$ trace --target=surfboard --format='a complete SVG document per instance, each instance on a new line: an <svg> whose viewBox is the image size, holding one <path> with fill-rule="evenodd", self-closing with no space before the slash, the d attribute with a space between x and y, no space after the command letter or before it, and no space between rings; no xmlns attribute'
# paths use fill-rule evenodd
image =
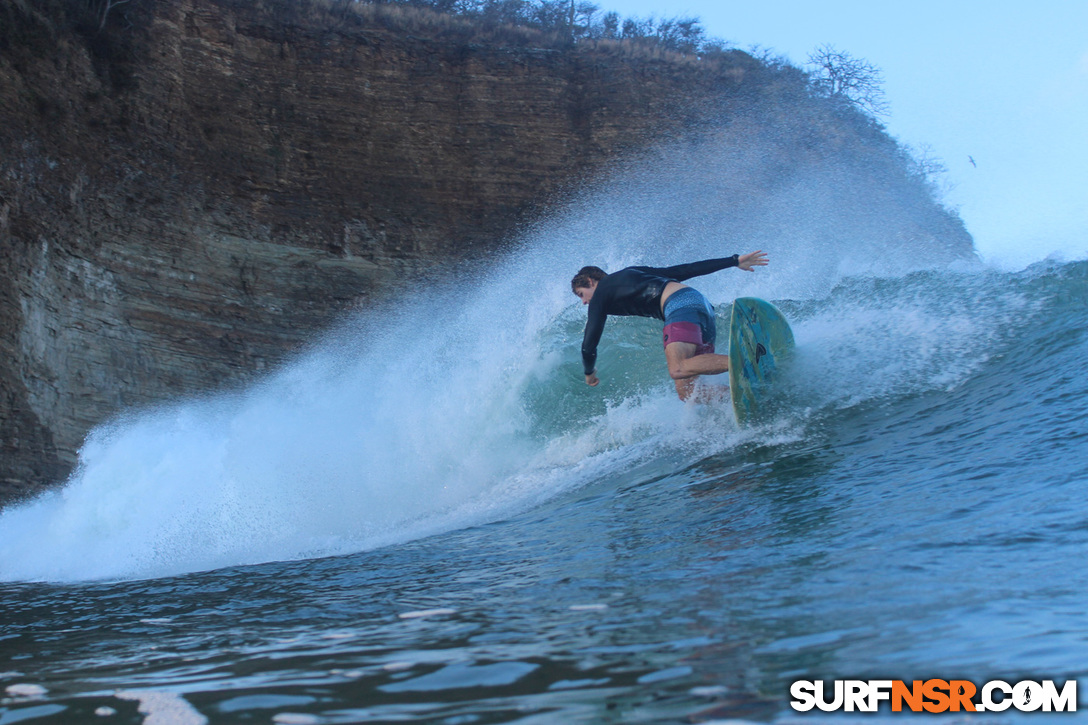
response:
<svg viewBox="0 0 1088 725"><path fill-rule="evenodd" d="M736 299L733 304L729 334L730 384L733 409L739 425L745 425L755 422L766 405L773 382L795 346L793 333L783 314L773 305L759 298L746 297Z"/></svg>

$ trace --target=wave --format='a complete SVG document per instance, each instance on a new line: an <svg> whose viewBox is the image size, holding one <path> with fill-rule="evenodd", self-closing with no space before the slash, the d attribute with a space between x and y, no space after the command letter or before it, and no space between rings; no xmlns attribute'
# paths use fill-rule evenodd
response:
<svg viewBox="0 0 1088 725"><path fill-rule="evenodd" d="M580 202L527 237L520 250L482 270L405 294L333 330L313 350L248 390L184 401L120 418L91 432L81 452L78 468L63 487L0 513L0 579L64 581L158 577L221 567L358 552L504 518L581 487L635 470L646 479L740 445L802 439L813 421L842 410L960 386L1019 341L1061 293L1085 278L1083 262L1013 273L991 272L964 258L955 271L925 268L940 242L923 239L854 275L851 261L873 245L860 237L823 242L801 234L767 248L773 266L750 275L731 269L693 282L717 304L720 330L728 324L730 298L753 294L777 301L793 323L799 346L796 363L784 385L789 403L780 418L762 429L738 430L725 407L687 405L676 400L660 348L658 322L639 319L610 319L600 351L601 387L591 390L582 382L578 351L585 312L566 287L570 275L586 262L614 269L629 263L667 264L749 250L710 232L720 220L702 179L683 175L684 160L675 157L662 185L660 169L633 175ZM802 260L820 259L818 275ZM769 225L781 230L787 221L777 217Z"/></svg>

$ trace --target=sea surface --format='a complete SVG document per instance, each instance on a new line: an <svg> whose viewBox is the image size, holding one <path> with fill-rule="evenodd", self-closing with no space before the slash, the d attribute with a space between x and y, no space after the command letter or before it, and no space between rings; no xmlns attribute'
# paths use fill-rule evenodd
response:
<svg viewBox="0 0 1088 725"><path fill-rule="evenodd" d="M0 511L0 723L622 723L819 721L789 708L789 685L797 679L1076 679L1088 691L1088 262L1051 259L1020 270L996 269L934 240L910 242L889 255L857 239L777 238L738 240L707 223L662 233L663 213L628 193L594 197L485 267L463 270L343 321L276 373L251 386L128 413L91 432L72 478L49 494ZM777 304L794 326L798 348L773 415L754 428L738 429L728 405L683 404L666 376L658 321L610 319L600 350L600 388L584 386L577 352L585 317L567 282L580 265L671 264L757 248L771 254L771 265L752 274L730 269L691 282L714 301L723 340L733 297L756 294ZM1009 712L970 722L1032 719ZM1047 721L1078 722L1080 713Z"/></svg>

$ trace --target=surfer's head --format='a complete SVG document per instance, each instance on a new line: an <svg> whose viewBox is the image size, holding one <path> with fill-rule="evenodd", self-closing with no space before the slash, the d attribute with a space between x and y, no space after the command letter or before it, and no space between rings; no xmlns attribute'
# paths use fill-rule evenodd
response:
<svg viewBox="0 0 1088 725"><path fill-rule="evenodd" d="M598 282L605 277L607 273L601 268L594 266L584 266L573 278L571 284L573 293L581 299L584 304L588 304L593 295Z"/></svg>

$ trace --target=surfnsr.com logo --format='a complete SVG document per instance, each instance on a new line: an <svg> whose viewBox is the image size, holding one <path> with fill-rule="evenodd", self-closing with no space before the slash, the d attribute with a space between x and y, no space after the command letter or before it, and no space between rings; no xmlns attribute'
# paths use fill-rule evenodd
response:
<svg viewBox="0 0 1088 725"><path fill-rule="evenodd" d="M877 712L883 702L888 702L892 712L1003 712L1011 707L1022 712L1077 712L1077 680L1067 680L1060 689L1053 680L1033 681L1026 680L1012 684L999 680L987 682L980 688L968 680L929 679L907 682L900 680L835 680L832 687L826 687L823 681L802 680L793 682L790 689L792 709L805 713L816 708L822 711Z"/></svg>

